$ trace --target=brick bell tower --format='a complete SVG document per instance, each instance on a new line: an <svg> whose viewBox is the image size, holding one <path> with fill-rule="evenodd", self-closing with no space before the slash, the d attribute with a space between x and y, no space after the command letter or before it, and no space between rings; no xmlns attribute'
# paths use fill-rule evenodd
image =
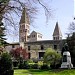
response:
<svg viewBox="0 0 75 75"><path fill-rule="evenodd" d="M20 21L19 26L20 24L19 31L19 40L20 44L22 42L27 42L28 41L28 37L30 30L30 26L29 17L27 13L26 8L24 8L22 12L21 20Z"/></svg>

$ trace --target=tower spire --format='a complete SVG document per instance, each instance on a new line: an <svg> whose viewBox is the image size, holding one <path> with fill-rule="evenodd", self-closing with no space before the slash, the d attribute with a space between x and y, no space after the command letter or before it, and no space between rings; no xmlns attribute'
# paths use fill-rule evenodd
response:
<svg viewBox="0 0 75 75"><path fill-rule="evenodd" d="M28 14L26 8L23 8L21 19L19 25L20 23L19 32L19 42L27 42L28 38L27 38L29 34L30 28L30 23Z"/></svg>
<svg viewBox="0 0 75 75"><path fill-rule="evenodd" d="M62 40L62 34L58 24L58 22L56 22L56 24L53 34L53 40Z"/></svg>
<svg viewBox="0 0 75 75"><path fill-rule="evenodd" d="M21 19L19 24L20 24L24 23L29 24L29 17L27 11L27 9L25 8L23 8Z"/></svg>

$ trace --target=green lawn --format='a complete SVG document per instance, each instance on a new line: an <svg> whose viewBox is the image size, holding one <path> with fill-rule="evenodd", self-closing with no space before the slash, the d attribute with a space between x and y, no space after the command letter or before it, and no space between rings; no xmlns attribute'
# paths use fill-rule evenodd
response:
<svg viewBox="0 0 75 75"><path fill-rule="evenodd" d="M75 75L75 70L74 69L68 70L60 70L62 71L56 70L50 70L46 71L40 70L25 70L21 69L23 70L14 70L14 75Z"/></svg>

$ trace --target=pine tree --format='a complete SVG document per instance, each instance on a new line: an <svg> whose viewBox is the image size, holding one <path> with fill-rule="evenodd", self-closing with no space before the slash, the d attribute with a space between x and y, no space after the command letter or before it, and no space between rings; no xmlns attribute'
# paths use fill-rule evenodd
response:
<svg viewBox="0 0 75 75"><path fill-rule="evenodd" d="M6 36L4 32L5 32L5 28L2 22L0 22L0 46L3 46L8 43L4 40L6 40L4 37Z"/></svg>

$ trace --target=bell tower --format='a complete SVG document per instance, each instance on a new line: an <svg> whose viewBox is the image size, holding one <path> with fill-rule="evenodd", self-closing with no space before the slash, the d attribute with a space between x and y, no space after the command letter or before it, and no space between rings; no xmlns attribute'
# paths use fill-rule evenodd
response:
<svg viewBox="0 0 75 75"><path fill-rule="evenodd" d="M58 24L58 22L56 22L56 24L53 34L53 40L62 40L62 34Z"/></svg>
<svg viewBox="0 0 75 75"><path fill-rule="evenodd" d="M30 30L30 25L28 13L27 12L25 7L22 12L21 20L20 21L19 26L20 24L19 31L19 42L27 42L28 41L28 37Z"/></svg>

